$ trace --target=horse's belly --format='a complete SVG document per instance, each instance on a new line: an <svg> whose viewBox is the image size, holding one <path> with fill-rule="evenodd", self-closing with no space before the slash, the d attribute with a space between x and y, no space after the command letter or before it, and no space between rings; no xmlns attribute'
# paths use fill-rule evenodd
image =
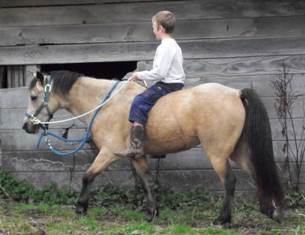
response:
<svg viewBox="0 0 305 235"><path fill-rule="evenodd" d="M179 137L175 137L177 138L168 139L152 140L148 139L145 144L145 152L149 154L156 155L163 155L167 153L173 153L189 149L196 146L200 143L198 138L196 137L191 138Z"/></svg>
<svg viewBox="0 0 305 235"><path fill-rule="evenodd" d="M150 112L146 128L147 140L145 145L145 149L147 153L154 154L158 154L176 152L188 149L194 147L200 143L198 138L194 131L193 124L186 120L187 116L186 109L181 112L177 112L177 110L173 110L170 112L168 105L159 103L161 104L157 106Z"/></svg>

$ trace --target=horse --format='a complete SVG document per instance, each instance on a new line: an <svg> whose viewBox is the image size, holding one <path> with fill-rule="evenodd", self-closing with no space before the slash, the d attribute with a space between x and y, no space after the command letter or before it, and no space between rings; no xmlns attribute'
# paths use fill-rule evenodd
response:
<svg viewBox="0 0 305 235"><path fill-rule="evenodd" d="M171 93L159 99L155 105L150 111L146 127L145 154L158 156L189 149L200 144L205 152L224 189L224 201L218 217L214 220L214 224L223 224L231 222L232 201L234 197L236 178L232 170L230 161L234 162L254 178L256 185L258 198L261 212L275 220L279 220L283 203L283 193L274 158L273 152L270 123L266 109L258 96L253 89L235 89L216 83L206 83ZM53 82L48 101L44 109L40 108L43 102L46 75L34 76L29 87L29 104L27 110L31 115L25 117L23 128L27 133L37 134L40 125L32 121L33 116L42 120L49 120L58 109L65 109L77 116L95 108L112 85L111 80L93 78L69 71L51 71L48 76L52 78ZM107 103L98 113L91 129L92 139L99 151L95 159L82 178L82 186L79 198L76 204L76 213L85 214L88 208L89 191L95 177L105 170L109 165L120 159L115 153L124 150L129 142L129 132L130 124L128 120L129 111L133 98L144 90L143 86L133 81L121 81L122 85L119 91L109 99ZM148 160L145 156L138 159L130 159L141 181L146 192L147 202L147 212L151 221L157 214L158 210L152 186L152 181L148 166ZM92 113L80 119L87 124L93 115Z"/></svg>

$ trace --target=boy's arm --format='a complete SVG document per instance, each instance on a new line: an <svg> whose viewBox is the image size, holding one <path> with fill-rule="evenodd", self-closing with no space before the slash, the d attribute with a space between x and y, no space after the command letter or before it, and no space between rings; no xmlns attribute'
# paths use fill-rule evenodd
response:
<svg viewBox="0 0 305 235"><path fill-rule="evenodd" d="M162 44L157 52L157 54L154 60L153 67L151 70L136 72L135 75L141 80L151 80L149 81L161 80L166 76L170 68L176 52L175 48L171 46L166 44Z"/></svg>

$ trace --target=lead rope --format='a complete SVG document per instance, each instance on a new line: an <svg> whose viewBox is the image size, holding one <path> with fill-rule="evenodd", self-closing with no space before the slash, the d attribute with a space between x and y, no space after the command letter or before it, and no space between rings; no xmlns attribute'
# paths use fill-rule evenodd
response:
<svg viewBox="0 0 305 235"><path fill-rule="evenodd" d="M116 81L112 86L105 97L101 103L102 104L96 107L99 107L94 109L95 111L91 120L82 138L78 139L67 139L52 132L48 131L47 125L52 122L40 122L40 124L43 130L38 139L37 146L38 149L41 143L41 142L45 137L45 142L48 146L48 149L58 156L63 156L63 157L72 155L73 154L78 152L86 143L90 138L91 136L91 129L94 121L99 111L110 99L109 99L112 93L121 81ZM79 146L78 146L72 150L68 151L62 151L58 149L53 146L49 137L50 136L51 136L57 139L67 143L67 142L72 143L79 143Z"/></svg>

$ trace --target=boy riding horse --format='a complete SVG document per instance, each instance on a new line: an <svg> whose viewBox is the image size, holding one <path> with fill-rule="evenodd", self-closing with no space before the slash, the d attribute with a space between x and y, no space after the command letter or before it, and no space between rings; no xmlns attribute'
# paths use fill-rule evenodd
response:
<svg viewBox="0 0 305 235"><path fill-rule="evenodd" d="M182 89L184 85L185 74L183 68L183 58L181 49L175 40L170 36L174 29L176 20L174 14L169 11L160 11L152 17L153 32L157 40L162 40L156 51L153 63L153 67L150 71L135 72L129 80L138 80L155 81L156 83L142 93L135 97L131 106L129 117L129 121L133 124L130 131L130 145L128 149L116 154L121 157L141 157L144 153L145 127L149 111L157 101L161 97L169 93Z"/></svg>

